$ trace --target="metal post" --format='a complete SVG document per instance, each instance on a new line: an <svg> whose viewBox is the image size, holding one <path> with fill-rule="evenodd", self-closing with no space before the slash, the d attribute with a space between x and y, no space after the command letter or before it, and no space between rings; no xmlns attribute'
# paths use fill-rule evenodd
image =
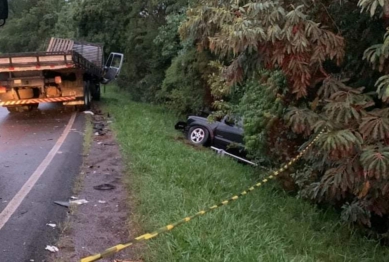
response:
<svg viewBox="0 0 389 262"><path fill-rule="evenodd" d="M214 147L210 147L214 150L218 152L216 153L223 155L221 156L227 155L231 157L235 158L239 160L254 166L257 166L257 164L252 162L248 160L237 156L229 153L222 149L221 149Z"/></svg>

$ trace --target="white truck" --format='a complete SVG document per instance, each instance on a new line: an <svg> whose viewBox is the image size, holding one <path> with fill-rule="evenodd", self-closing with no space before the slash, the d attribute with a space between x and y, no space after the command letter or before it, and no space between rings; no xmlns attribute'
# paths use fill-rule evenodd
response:
<svg viewBox="0 0 389 262"><path fill-rule="evenodd" d="M0 55L0 106L5 107L11 112L20 112L37 108L40 103L51 103L49 102L61 103L66 106L75 106L82 109L89 109L92 99L96 100L100 100L100 84L106 84L114 79L119 75L123 62L124 55L120 53L111 53L108 58L104 67L104 54L102 45L58 38L51 38L46 52L3 54Z"/></svg>

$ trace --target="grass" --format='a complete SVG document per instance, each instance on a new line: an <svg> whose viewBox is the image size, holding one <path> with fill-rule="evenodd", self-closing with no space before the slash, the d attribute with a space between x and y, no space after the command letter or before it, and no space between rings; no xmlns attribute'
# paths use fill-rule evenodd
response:
<svg viewBox="0 0 389 262"><path fill-rule="evenodd" d="M144 251L145 261L287 261L305 262L312 261L387 261L388 249L355 233L339 220L338 215L330 211L322 211L305 202L288 195L273 184L269 184L264 187L231 204L217 210L147 242ZM221 158L206 148L197 150L178 139L181 135L173 129L177 119L173 114L163 107L131 102L126 95L110 87L102 100L106 109L114 118L113 126L118 138L131 179L131 193L136 199L136 223L141 226L144 232L150 232L227 198L253 185L259 177L266 175L256 173L253 168L239 164L228 158Z"/></svg>
<svg viewBox="0 0 389 262"><path fill-rule="evenodd" d="M86 118L85 125L84 137L83 146L83 162L82 166L85 166L85 158L89 153L93 140L93 131L92 118L89 114L84 117ZM76 195L80 193L82 189L82 185L86 175L82 170L79 175L77 177L73 187L73 193ZM73 214L75 210L72 210Z"/></svg>

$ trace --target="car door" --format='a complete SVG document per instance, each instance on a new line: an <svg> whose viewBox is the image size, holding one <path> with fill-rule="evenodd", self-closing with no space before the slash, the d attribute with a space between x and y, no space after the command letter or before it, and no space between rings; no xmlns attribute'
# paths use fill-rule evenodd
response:
<svg viewBox="0 0 389 262"><path fill-rule="evenodd" d="M103 84L106 84L113 80L117 78L120 72L121 68L123 64L124 55L120 53L111 53L110 56L109 56L104 69L105 72L104 77Z"/></svg>
<svg viewBox="0 0 389 262"><path fill-rule="evenodd" d="M226 149L229 145L234 144L239 144L243 147L243 129L239 124L234 121L229 121L227 117L225 117L216 128L214 132L215 137L214 138L214 145L219 148Z"/></svg>

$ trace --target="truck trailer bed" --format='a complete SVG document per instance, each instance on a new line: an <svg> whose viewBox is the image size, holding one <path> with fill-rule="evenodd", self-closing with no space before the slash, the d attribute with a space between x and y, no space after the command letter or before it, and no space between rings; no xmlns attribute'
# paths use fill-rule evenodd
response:
<svg viewBox="0 0 389 262"><path fill-rule="evenodd" d="M101 77L102 73L102 66L98 67L95 63L89 61L84 57L76 51L70 50L69 51L51 52L38 52L24 53L4 54L0 55L0 72L36 71L43 70L54 70L72 68L77 68L81 69L98 77Z"/></svg>

